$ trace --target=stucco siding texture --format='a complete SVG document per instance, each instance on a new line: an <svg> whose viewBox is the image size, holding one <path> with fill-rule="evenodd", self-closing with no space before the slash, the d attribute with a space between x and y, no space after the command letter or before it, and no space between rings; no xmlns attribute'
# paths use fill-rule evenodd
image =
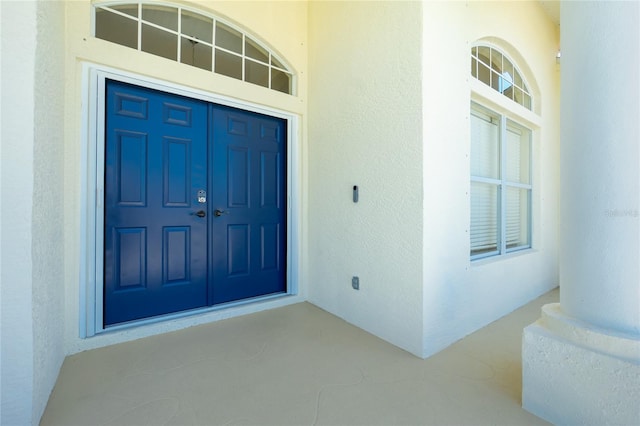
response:
<svg viewBox="0 0 640 426"><path fill-rule="evenodd" d="M559 45L559 31L537 2L425 2L423 12L423 121L424 195L424 356L430 355L558 285L558 267L557 254L559 166L559 69L554 59ZM470 261L470 127L469 122L470 104L473 100L503 113L515 107L507 103L490 101L495 91L473 78L470 71L470 48L476 43L488 43L507 54L524 75L535 98L533 111L522 109L521 113L533 133L532 248L518 253L476 261Z"/></svg>
<svg viewBox="0 0 640 426"><path fill-rule="evenodd" d="M417 2L310 2L309 7L309 124L308 145L309 179L308 210L308 262L309 300L320 307L417 355L421 356L422 239L421 40L421 5ZM360 278L360 290L354 290L351 285L352 275ZM359 187L359 201L354 203L352 197L353 185Z"/></svg>
<svg viewBox="0 0 640 426"><path fill-rule="evenodd" d="M33 233L35 237L32 244L33 264L34 373L33 418L38 420L43 412L65 356L64 321L64 242L66 237L64 214L65 195L64 188L64 121L65 117L64 74L64 40L65 10L63 2L38 2L37 19L38 24L36 54L34 114L35 121L34 154Z"/></svg>
<svg viewBox="0 0 640 426"><path fill-rule="evenodd" d="M34 383L34 351L32 305L32 265L33 211L32 200L34 189L34 163L33 159L34 143L34 82L37 4L31 2L1 2L1 37L2 95L0 99L2 116L0 170L1 176L1 238L0 334L1 355L0 398L1 413L0 424L29 424L32 420Z"/></svg>

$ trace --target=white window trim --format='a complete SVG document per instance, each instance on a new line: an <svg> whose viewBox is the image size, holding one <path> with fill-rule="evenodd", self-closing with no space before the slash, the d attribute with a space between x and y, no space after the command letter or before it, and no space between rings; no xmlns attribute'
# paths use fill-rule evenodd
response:
<svg viewBox="0 0 640 426"><path fill-rule="evenodd" d="M297 96L297 74L289 63L271 47L256 36L234 24L211 13L204 12L197 9L169 2L160 2L154 3L147 1L140 0L136 1L106 1L92 4L91 33L95 37L96 29L96 9L103 9L123 17L137 22L138 30L137 50L141 51L142 42L141 33L143 24L165 31L178 36L177 51L177 57L176 62L181 63L181 51L180 36L193 40L194 38L181 32L182 21L178 20L178 30L173 30L151 22L143 20L142 15L143 5L165 6L175 8L181 11L186 11L212 19L213 23L212 43L201 41L199 42L212 48L212 68L210 72L215 73L215 51L219 50L241 58L242 70L242 81L246 82L245 67L245 59L267 66L268 70L269 86L265 87L270 90L281 91L271 88L271 78L273 69L289 75L291 80L290 96ZM217 21L240 33L242 37L242 53L234 52L216 45L216 25ZM269 63L260 61L245 55L245 44L248 37L269 53ZM110 7L122 5L138 5L138 17L131 16ZM279 67L271 63L272 58L284 66Z"/></svg>
<svg viewBox="0 0 640 426"><path fill-rule="evenodd" d="M480 81L470 77L471 101L477 103L498 113L503 115L507 115L514 121L534 131L540 128L542 121L540 116L534 112L514 102Z"/></svg>
<svg viewBox="0 0 640 426"><path fill-rule="evenodd" d="M514 253L519 253L534 248L534 184L534 132L536 128L524 124L518 115L507 109L501 111L491 108L484 103L475 100L472 95L470 107L470 114L474 104L480 109L488 109L499 116L499 141L500 163L500 178L496 179L492 178L477 177L470 174L470 182L489 183L498 187L499 191L499 217L498 224L499 230L497 250L492 252L470 255L470 262L476 262L489 259L501 259ZM504 139L507 129L507 121L511 121L524 127L530 131L530 158L529 163L530 184L523 184L509 181L503 176L506 169L506 146ZM524 188L529 190L529 199L528 210L529 220L528 225L529 245L507 249L506 222L506 187ZM490 88L493 93L499 93ZM528 111L524 106L523 110Z"/></svg>
<svg viewBox="0 0 640 426"><path fill-rule="evenodd" d="M265 306L274 307L300 302L304 300L299 290L300 274L301 220L299 122L299 116L285 111L263 106L176 84L141 76L92 63L83 63L82 96L83 100L82 139L80 241L79 336L85 338L109 332L191 316L224 311L218 318L226 318L264 310ZM107 328L103 327L103 248L104 208L102 203L104 191L104 181L99 177L104 175L104 116L105 82L107 78L125 82L144 87L280 118L287 120L287 293L262 297L145 319ZM212 317L202 322L209 322L217 319Z"/></svg>
<svg viewBox="0 0 640 426"><path fill-rule="evenodd" d="M531 86L526 77L520 69L515 61L500 47L494 44L485 41L474 44L471 48L487 47L491 49L496 50L505 58L509 61L522 80L523 87L517 86L521 90L529 96L531 104L530 108L527 108L523 105L507 97L506 99L514 104L519 106L529 111L535 111L537 106L537 100L531 90ZM497 90L481 81L478 76L471 78L485 86L491 88L492 92ZM489 68L490 72L494 72L491 69L491 64L486 64L478 58L475 59L481 62ZM473 54L469 57L474 58ZM497 92L502 95L501 91Z"/></svg>

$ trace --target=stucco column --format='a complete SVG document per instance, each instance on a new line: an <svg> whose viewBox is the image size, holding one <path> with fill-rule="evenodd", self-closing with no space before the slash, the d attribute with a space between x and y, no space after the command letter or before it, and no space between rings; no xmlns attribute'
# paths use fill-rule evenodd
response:
<svg viewBox="0 0 640 426"><path fill-rule="evenodd" d="M561 2L561 130L560 303L544 306L540 320L525 329L523 343L523 405L525 409L556 424L640 424L640 274L640 179L639 175L640 157L640 2Z"/></svg>

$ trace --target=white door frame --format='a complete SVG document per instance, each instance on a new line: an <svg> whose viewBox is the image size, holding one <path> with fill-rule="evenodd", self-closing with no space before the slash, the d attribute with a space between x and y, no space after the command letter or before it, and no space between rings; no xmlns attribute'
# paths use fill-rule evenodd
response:
<svg viewBox="0 0 640 426"><path fill-rule="evenodd" d="M103 325L103 283L104 175L104 160L105 82L108 78L144 87L284 119L287 121L287 293L267 296L165 315L109 327L111 331L224 309L229 310L249 304L259 304L270 300L298 295L301 199L300 195L299 154L299 116L285 111L254 104L215 94L94 64L84 63L83 68L82 96L86 103L83 108L82 133L81 197L80 270L80 338L90 337L108 330ZM225 317L239 315L248 312L244 309L227 313Z"/></svg>

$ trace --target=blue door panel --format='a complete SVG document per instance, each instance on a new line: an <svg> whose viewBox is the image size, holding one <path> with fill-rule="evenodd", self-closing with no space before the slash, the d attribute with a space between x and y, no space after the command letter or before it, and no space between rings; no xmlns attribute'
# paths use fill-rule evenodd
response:
<svg viewBox="0 0 640 426"><path fill-rule="evenodd" d="M105 185L104 312L105 326L143 318L205 306L208 298L207 261L207 219L192 214L201 207L197 202L197 190L206 189L207 171L207 104L197 101L108 80L106 106Z"/></svg>
<svg viewBox="0 0 640 426"><path fill-rule="evenodd" d="M119 186L113 189L118 191L115 201L118 206L144 206L146 202L147 152L147 134L143 133L120 130L115 130L115 146L111 147L111 151L115 150L114 157L115 176L112 177Z"/></svg>
<svg viewBox="0 0 640 426"><path fill-rule="evenodd" d="M104 325L108 326L139 319L286 291L286 124L284 120L108 80L105 126ZM207 202L199 202L198 196L204 190Z"/></svg>
<svg viewBox="0 0 640 426"><path fill-rule="evenodd" d="M231 277L248 276L250 273L250 255L249 251L250 243L250 225L246 224L227 225L227 269L226 276Z"/></svg>
<svg viewBox="0 0 640 426"><path fill-rule="evenodd" d="M186 284L190 283L191 275L190 260L192 256L191 251L191 228L186 226L166 227L163 230L164 235L163 244L163 267L164 285L171 285Z"/></svg>
<svg viewBox="0 0 640 426"><path fill-rule="evenodd" d="M284 197L286 193L286 136L284 120L219 105L212 105L212 177L211 186L214 190L211 209L223 212L218 216L212 215L211 270L212 281L210 303L215 304L277 293L286 292L286 209Z"/></svg>
<svg viewBox="0 0 640 426"><path fill-rule="evenodd" d="M191 168L191 140L165 137L163 141L164 146L163 161L163 192L163 205L166 207L189 207L190 203L190 187L192 171Z"/></svg>
<svg viewBox="0 0 640 426"><path fill-rule="evenodd" d="M281 265L281 255L280 250L281 246L280 235L280 224L262 224L260 231L261 235L260 258L261 271L269 271L278 270Z"/></svg>
<svg viewBox="0 0 640 426"><path fill-rule="evenodd" d="M126 291L146 288L146 275L144 270L146 259L146 228L113 228L115 234L113 239L115 246L115 250L116 256L114 260L116 292Z"/></svg>
<svg viewBox="0 0 640 426"><path fill-rule="evenodd" d="M227 152L228 156L227 161L227 191L228 197L227 206L237 208L249 208L250 174L250 153L248 147L241 147L230 146Z"/></svg>

